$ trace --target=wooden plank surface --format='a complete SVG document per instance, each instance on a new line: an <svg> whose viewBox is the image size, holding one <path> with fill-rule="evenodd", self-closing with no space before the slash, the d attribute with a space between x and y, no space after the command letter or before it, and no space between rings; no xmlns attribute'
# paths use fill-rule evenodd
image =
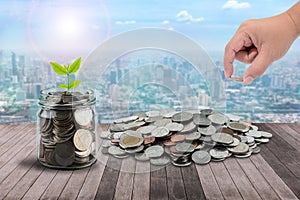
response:
<svg viewBox="0 0 300 200"><path fill-rule="evenodd" d="M17 125L0 125L0 199L130 199L138 200L149 199L300 199L300 124L257 124L260 129L271 132L274 136L268 144L261 146L261 153L245 159L230 158L222 162L212 162L207 165L194 165L179 168L171 165L164 167L151 166L148 162L138 162L131 158L123 160L99 153L98 160L95 165L81 170L68 170L68 171L48 169L37 163L35 146L36 126L27 124ZM109 126L101 126L101 130L107 130Z"/></svg>

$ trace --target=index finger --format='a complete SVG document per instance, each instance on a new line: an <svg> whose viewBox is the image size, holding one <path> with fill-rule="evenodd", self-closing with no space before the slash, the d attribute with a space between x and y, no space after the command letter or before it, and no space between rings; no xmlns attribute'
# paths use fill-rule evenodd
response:
<svg viewBox="0 0 300 200"><path fill-rule="evenodd" d="M243 33L239 32L237 32L232 38L226 46L224 54L224 66L225 74L226 78L229 78L233 73L233 63L236 55L239 51L245 49L243 48L248 47L252 45L252 42L248 34L244 32Z"/></svg>

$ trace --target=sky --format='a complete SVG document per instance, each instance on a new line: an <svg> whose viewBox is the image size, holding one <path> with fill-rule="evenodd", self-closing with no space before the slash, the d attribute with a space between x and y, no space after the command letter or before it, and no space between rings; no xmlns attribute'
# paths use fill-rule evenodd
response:
<svg viewBox="0 0 300 200"><path fill-rule="evenodd" d="M296 0L221 0L104 0L10 0L0 0L0 50L14 50L25 54L28 53L36 55L44 59L50 59L69 60L81 56L85 57L93 50L102 43L115 35L127 31L147 27L157 27L177 31L186 35L198 43L209 52L217 51L222 52L227 43L235 32L241 22L247 19L266 17L281 13L298 1ZM300 50L300 42L297 40L290 51L296 51Z"/></svg>

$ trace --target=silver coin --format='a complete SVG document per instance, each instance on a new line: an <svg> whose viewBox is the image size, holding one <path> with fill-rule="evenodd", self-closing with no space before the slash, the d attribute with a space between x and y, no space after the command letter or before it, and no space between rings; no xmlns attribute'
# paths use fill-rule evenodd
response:
<svg viewBox="0 0 300 200"><path fill-rule="evenodd" d="M175 122L171 123L166 124L166 126L164 126L168 129L170 130L168 131L174 132L178 132L183 130L184 126L185 125L178 123Z"/></svg>
<svg viewBox="0 0 300 200"><path fill-rule="evenodd" d="M114 155L112 156L119 159L123 159L129 157L129 155L127 154L123 155Z"/></svg>
<svg viewBox="0 0 300 200"><path fill-rule="evenodd" d="M232 136L228 134L224 133L216 133L212 135L211 138L214 141L218 143L226 144L230 144L234 142L234 140Z"/></svg>
<svg viewBox="0 0 300 200"><path fill-rule="evenodd" d="M126 155L126 152L119 147L115 146L111 146L108 148L108 152L110 155L117 156L122 156Z"/></svg>
<svg viewBox="0 0 300 200"><path fill-rule="evenodd" d="M251 130L258 131L258 127L254 125L251 125L250 128Z"/></svg>
<svg viewBox="0 0 300 200"><path fill-rule="evenodd" d="M158 145L156 145L148 147L145 151L145 154L148 156L146 157L153 158L154 158L162 156L164 152L164 148L163 147Z"/></svg>
<svg viewBox="0 0 300 200"><path fill-rule="evenodd" d="M229 152L225 147L215 147L209 151L210 154L213 158L218 159L226 158L228 156Z"/></svg>
<svg viewBox="0 0 300 200"><path fill-rule="evenodd" d="M254 154L256 154L260 152L261 151L260 147L256 146L257 147L252 148L254 147L250 147L249 151L250 151Z"/></svg>
<svg viewBox="0 0 300 200"><path fill-rule="evenodd" d="M239 139L240 138L242 143L247 143L248 141L248 140L247 136L239 135Z"/></svg>
<svg viewBox="0 0 300 200"><path fill-rule="evenodd" d="M165 127L158 127L154 129L151 133L151 135L152 135L159 138L162 137L164 137L168 135L169 133L169 129L168 129Z"/></svg>
<svg viewBox="0 0 300 200"><path fill-rule="evenodd" d="M193 114L188 112L178 112L180 113L175 113L177 114L173 115L172 120L175 122L190 122L193 118Z"/></svg>
<svg viewBox="0 0 300 200"><path fill-rule="evenodd" d="M158 111L149 111L145 113L148 117L156 117L160 116L160 112Z"/></svg>
<svg viewBox="0 0 300 200"><path fill-rule="evenodd" d="M232 122L228 124L228 128L232 129L232 130L241 132L245 133L245 132L249 131L250 127L247 125L243 123L236 122Z"/></svg>
<svg viewBox="0 0 300 200"><path fill-rule="evenodd" d="M186 167L191 165L193 163L190 161L182 163L176 162L177 161L172 161L172 163L174 166L181 167Z"/></svg>
<svg viewBox="0 0 300 200"><path fill-rule="evenodd" d="M114 123L128 123L136 120L140 117L136 116L129 116L131 117L126 117L118 119L115 120Z"/></svg>
<svg viewBox="0 0 300 200"><path fill-rule="evenodd" d="M238 146L230 148L227 148L228 150L234 154L244 154L248 152L249 150L249 146L246 144L242 142L238 145Z"/></svg>
<svg viewBox="0 0 300 200"><path fill-rule="evenodd" d="M162 111L161 110L160 115L163 116L165 118L172 118L174 114L175 116L176 112L177 114L178 112L172 109L166 109Z"/></svg>
<svg viewBox="0 0 300 200"><path fill-rule="evenodd" d="M163 119L163 117L162 116L159 116L155 117L148 117L143 120L147 123L154 123L159 120Z"/></svg>
<svg viewBox="0 0 300 200"><path fill-rule="evenodd" d="M183 134L190 133L196 130L197 128L197 127L192 121L190 122L185 125L184 126L184 127L179 133Z"/></svg>
<svg viewBox="0 0 300 200"><path fill-rule="evenodd" d="M112 134L112 138L115 139L120 139L121 135L125 134L125 132L116 132Z"/></svg>
<svg viewBox="0 0 300 200"><path fill-rule="evenodd" d="M191 133L185 134L185 140L191 141L200 139L201 135L201 133L197 132L193 132Z"/></svg>
<svg viewBox="0 0 300 200"><path fill-rule="evenodd" d="M93 113L92 109L88 108L82 108L84 109L79 109L75 110L74 115L75 121L81 126L86 126L90 124L92 122L93 118Z"/></svg>
<svg viewBox="0 0 300 200"><path fill-rule="evenodd" d="M84 151L90 148L91 144L93 141L93 135L91 131L84 129L78 129L75 133L73 138L73 142L77 150Z"/></svg>
<svg viewBox="0 0 300 200"><path fill-rule="evenodd" d="M163 127L170 123L172 123L172 120L170 119L162 119L154 122L154 126L161 127Z"/></svg>
<svg viewBox="0 0 300 200"><path fill-rule="evenodd" d="M136 153L135 155L135 159L139 161L149 161L150 159L147 155L147 154L143 152L144 153Z"/></svg>
<svg viewBox="0 0 300 200"><path fill-rule="evenodd" d="M230 78L235 81L239 82L243 82L243 77L242 76L238 76L232 75Z"/></svg>
<svg viewBox="0 0 300 200"><path fill-rule="evenodd" d="M137 129L137 131L143 134L144 135L152 134L150 133L156 128L158 127L153 125L149 125L147 126L143 126Z"/></svg>
<svg viewBox="0 0 300 200"><path fill-rule="evenodd" d="M112 134L108 131L102 131L100 134L100 138L107 139L109 139L111 135Z"/></svg>
<svg viewBox="0 0 300 200"><path fill-rule="evenodd" d="M202 135L209 136L210 136L216 133L216 128L212 125L209 126L204 128L199 127L198 129L198 133L199 131Z"/></svg>
<svg viewBox="0 0 300 200"><path fill-rule="evenodd" d="M227 158L218 158L220 159L214 158L212 156L211 161L216 162L220 162L225 160Z"/></svg>
<svg viewBox="0 0 300 200"><path fill-rule="evenodd" d="M184 143L177 143L175 147L176 150L181 153L190 153L194 151L195 149L194 145L190 144L192 143L182 142Z"/></svg>
<svg viewBox="0 0 300 200"><path fill-rule="evenodd" d="M127 124L124 124L123 126L124 130L135 130L140 127L144 125L146 122L142 121L133 121L135 122L131 122Z"/></svg>
<svg viewBox="0 0 300 200"><path fill-rule="evenodd" d="M207 115L205 116L210 115L214 112L213 111L212 109L202 109L201 111L200 109L200 113L203 115Z"/></svg>
<svg viewBox="0 0 300 200"><path fill-rule="evenodd" d="M225 114L230 121L239 122L241 119L241 117L236 115L230 114Z"/></svg>
<svg viewBox="0 0 300 200"><path fill-rule="evenodd" d="M125 149L125 152L130 154L137 153L143 151L144 147L144 145L140 145L142 146L139 146L135 148L129 148Z"/></svg>
<svg viewBox="0 0 300 200"><path fill-rule="evenodd" d="M225 124L227 120L226 116L220 113L214 113L210 115L209 114L208 118L211 122L217 125L221 125Z"/></svg>
<svg viewBox="0 0 300 200"><path fill-rule="evenodd" d="M255 142L264 143L268 143L269 141L269 139L267 138L259 138L255 139Z"/></svg>
<svg viewBox="0 0 300 200"><path fill-rule="evenodd" d="M257 132L261 133L261 137L266 138L270 138L268 139L272 138L273 134L272 136L272 133L267 132L263 131L259 131Z"/></svg>
<svg viewBox="0 0 300 200"><path fill-rule="evenodd" d="M232 143L228 145L230 147L234 147L239 145L240 141L241 140L236 139L238 138L233 137L233 143Z"/></svg>
<svg viewBox="0 0 300 200"><path fill-rule="evenodd" d="M124 129L124 124L111 124L110 129L111 132L122 132L126 129Z"/></svg>
<svg viewBox="0 0 300 200"><path fill-rule="evenodd" d="M245 133L245 135L254 137L255 138L261 138L261 136L262 136L260 131L258 131L250 130L249 132Z"/></svg>
<svg viewBox="0 0 300 200"><path fill-rule="evenodd" d="M193 163L204 165L202 164L206 164L209 163L211 159L211 155L208 152L204 151L197 151L192 154L192 160L195 162Z"/></svg>
<svg viewBox="0 0 300 200"><path fill-rule="evenodd" d="M252 151L249 151L245 154L234 154L234 157L241 158L247 158L251 156L252 155Z"/></svg>
<svg viewBox="0 0 300 200"><path fill-rule="evenodd" d="M250 136L244 136L247 138L247 142L245 143L250 144L251 144L255 142L255 141L254 137Z"/></svg>
<svg viewBox="0 0 300 200"><path fill-rule="evenodd" d="M153 165L163 166L168 164L169 162L170 164L170 158L167 156L162 156L164 157L156 158L152 158L150 159L150 163Z"/></svg>
<svg viewBox="0 0 300 200"><path fill-rule="evenodd" d="M204 115L200 114L194 114L193 116L193 120L194 124L196 124L198 126L207 126L211 125L211 121Z"/></svg>

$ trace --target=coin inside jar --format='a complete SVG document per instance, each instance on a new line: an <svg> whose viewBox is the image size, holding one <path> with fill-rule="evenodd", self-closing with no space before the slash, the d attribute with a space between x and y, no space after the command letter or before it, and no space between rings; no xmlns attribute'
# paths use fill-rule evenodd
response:
<svg viewBox="0 0 300 200"><path fill-rule="evenodd" d="M83 129L79 129L75 132L74 136L73 141L76 148L77 149L81 151L84 151L90 148L91 142L92 144L93 138L92 134L89 130Z"/></svg>
<svg viewBox="0 0 300 200"><path fill-rule="evenodd" d="M74 117L76 122L81 126L85 126L90 125L88 124L92 121L93 117L93 113L92 110L88 108L83 108L85 109L77 109L74 113Z"/></svg>

